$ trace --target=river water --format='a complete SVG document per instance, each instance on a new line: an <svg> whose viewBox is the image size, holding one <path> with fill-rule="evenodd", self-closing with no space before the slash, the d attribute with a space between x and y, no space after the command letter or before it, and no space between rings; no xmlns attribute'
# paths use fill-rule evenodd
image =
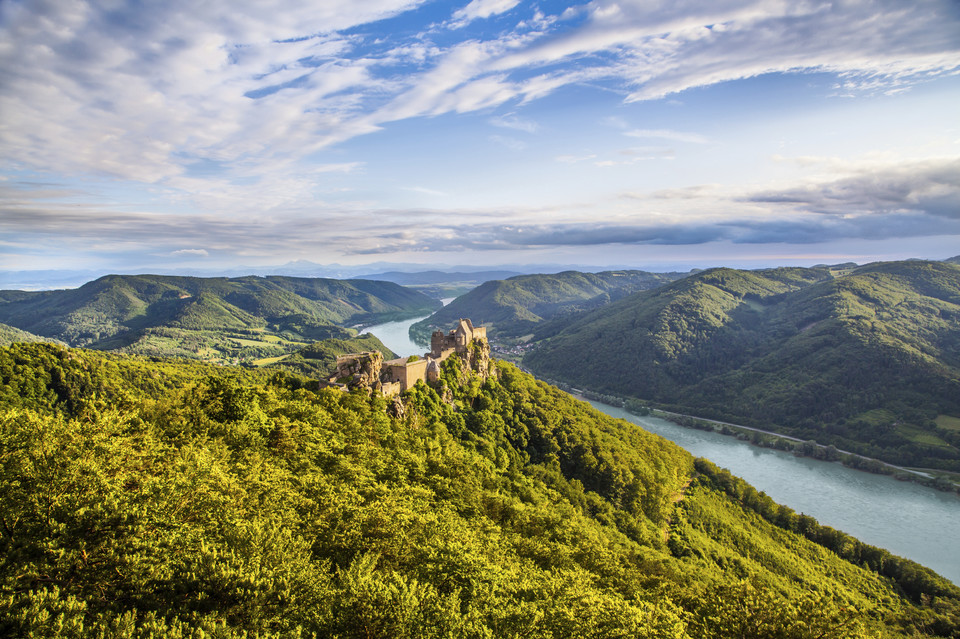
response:
<svg viewBox="0 0 960 639"><path fill-rule="evenodd" d="M382 343L393 351L400 357L412 355L422 355L430 349L418 346L409 339L409 327L414 323L423 319L427 316L375 325L363 329L363 332L374 334Z"/></svg>
<svg viewBox="0 0 960 639"><path fill-rule="evenodd" d="M847 468L839 464L798 457L785 452L756 447L735 438L717 433L684 428L662 419L632 415L622 409L591 401L594 407L611 416L624 419L676 443L697 457L704 457L744 479L779 503L817 519L820 523L848 533L867 543L883 548L933 569L956 584L960 583L960 499L955 493L944 493L910 482L902 482L887 476L871 474ZM399 355L421 354L424 349L409 341L408 327L421 318L372 326L366 329Z"/></svg>
<svg viewBox="0 0 960 639"><path fill-rule="evenodd" d="M413 324L430 316L426 315L420 317L399 321L383 323L365 328L362 332L374 334L386 346L392 350L400 357L415 355L423 355L430 348L425 348L414 343L409 336L409 328ZM455 298L442 298L441 303L445 306Z"/></svg>
<svg viewBox="0 0 960 639"><path fill-rule="evenodd" d="M591 401L594 407L611 416L625 419L678 444L695 456L707 458L765 492L778 502L817 519L820 523L845 532L869 544L883 548L933 569L955 583L960 584L960 509L960 498L954 493L944 493L915 483L899 481L889 476L872 474L847 468L840 464L799 457L782 451L757 447L732 437L711 432L685 428L660 418L635 416L619 408Z"/></svg>

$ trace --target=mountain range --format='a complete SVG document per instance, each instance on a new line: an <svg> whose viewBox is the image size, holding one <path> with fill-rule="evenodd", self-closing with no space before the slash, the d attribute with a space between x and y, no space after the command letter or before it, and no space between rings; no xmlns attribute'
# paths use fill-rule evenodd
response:
<svg viewBox="0 0 960 639"><path fill-rule="evenodd" d="M145 354L213 359L246 359L276 356L321 339L353 337L350 326L426 314L440 306L439 301L391 282L283 277L202 278L152 275L111 275L92 281L76 289L45 291L0 291L0 322L18 329L76 346Z"/></svg>
<svg viewBox="0 0 960 639"><path fill-rule="evenodd" d="M531 331L533 326L554 316L600 307L631 293L656 287L683 277L682 273L655 273L631 270L620 270L595 273L569 271L553 274L520 275L503 280L488 281L454 300L428 318L414 325L410 332L422 341L428 340L432 330L453 324L460 318L471 318L475 323L487 326L491 334L520 336Z"/></svg>
<svg viewBox="0 0 960 639"><path fill-rule="evenodd" d="M777 431L897 463L960 471L960 266L947 262L904 261L838 268L822 267L744 271L722 268L701 272L653 290L636 293L595 310L542 323L534 331L534 346L523 362L539 375L588 389L646 401L673 410Z"/></svg>

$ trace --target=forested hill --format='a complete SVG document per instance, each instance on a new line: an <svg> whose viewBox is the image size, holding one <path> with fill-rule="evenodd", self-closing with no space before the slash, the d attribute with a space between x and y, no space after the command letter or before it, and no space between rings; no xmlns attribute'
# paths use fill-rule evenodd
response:
<svg viewBox="0 0 960 639"><path fill-rule="evenodd" d="M0 346L7 346L15 343L22 342L56 341L49 338L46 338L29 333L5 324L0 324Z"/></svg>
<svg viewBox="0 0 960 639"><path fill-rule="evenodd" d="M12 637L196 637L469 638L668 637L676 639L960 637L960 589L932 572L795 513L727 473L622 420L614 420L504 363L483 371L468 371L455 356L446 360L436 389L420 383L396 402L375 394L323 390L297 376L188 362L141 358L23 343L0 351L0 635Z"/></svg>
<svg viewBox="0 0 960 639"><path fill-rule="evenodd" d="M287 340L302 344L332 337L350 337L332 327L426 314L440 306L439 302L410 289L389 282L285 277L204 278L148 275L110 275L75 289L37 292L0 291L0 321L37 335L59 339L71 345L163 355L210 358L239 355L242 346L277 347Z"/></svg>
<svg viewBox="0 0 960 639"><path fill-rule="evenodd" d="M427 319L415 325L414 330L421 334L453 324L460 318L470 317L477 325L486 325L491 331L519 335L529 332L534 324L566 312L580 311L598 307L636 291L650 289L675 280L686 275L679 273L651 273L642 271L624 270L593 273L570 271L554 274L521 275L504 280L491 280L459 297Z"/></svg>
<svg viewBox="0 0 960 639"><path fill-rule="evenodd" d="M656 402L683 412L775 430L896 463L960 470L960 435L955 418L960 417L960 266L943 262L906 261L863 266L836 276L827 268L742 271L715 268L653 291L640 293L566 323L543 327L539 348L526 355L525 363L542 376L605 392Z"/></svg>

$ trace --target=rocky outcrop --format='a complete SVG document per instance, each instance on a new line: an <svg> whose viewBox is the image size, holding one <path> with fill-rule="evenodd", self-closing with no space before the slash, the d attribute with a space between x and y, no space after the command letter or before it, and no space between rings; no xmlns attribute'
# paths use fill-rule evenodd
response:
<svg viewBox="0 0 960 639"><path fill-rule="evenodd" d="M471 342L466 351L461 356L464 360L467 367L471 370L479 375L482 379L486 379L489 374L491 366L491 351L489 343L485 337L481 339L476 339Z"/></svg>
<svg viewBox="0 0 960 639"><path fill-rule="evenodd" d="M381 387L380 381L383 365L383 354L377 350L367 352L345 355L337 357L336 374L328 380L328 384L341 386L347 389L360 388L371 388L379 391Z"/></svg>

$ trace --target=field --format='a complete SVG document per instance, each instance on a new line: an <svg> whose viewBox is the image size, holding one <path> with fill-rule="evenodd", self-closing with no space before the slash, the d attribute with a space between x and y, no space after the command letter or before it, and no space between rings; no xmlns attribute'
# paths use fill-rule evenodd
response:
<svg viewBox="0 0 960 639"><path fill-rule="evenodd" d="M937 417L935 421L938 427L947 430L960 432L960 418L942 414Z"/></svg>

